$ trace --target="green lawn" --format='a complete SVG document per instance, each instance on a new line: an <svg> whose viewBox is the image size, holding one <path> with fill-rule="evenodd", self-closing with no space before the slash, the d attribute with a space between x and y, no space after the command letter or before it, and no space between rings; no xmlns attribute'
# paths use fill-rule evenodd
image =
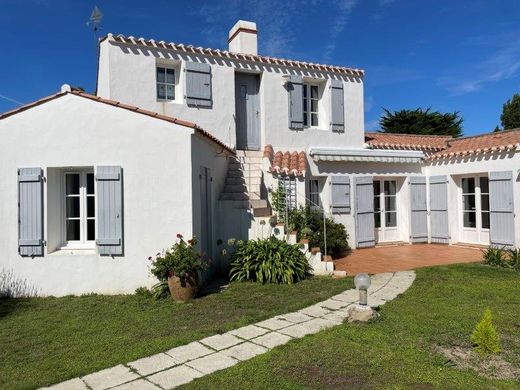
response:
<svg viewBox="0 0 520 390"><path fill-rule="evenodd" d="M382 307L380 312L381 316L374 323L360 325L344 324L314 335L293 341L268 353L223 371L198 379L182 389L426 389L520 389L520 381L510 380L486 379L471 369L458 369L451 361L435 352L438 346L449 348L456 346L470 347L469 334L487 306L493 311L494 322L501 339L503 352L499 356L517 370L520 369L520 273L473 264L431 268L418 270L416 282L404 295Z"/></svg>
<svg viewBox="0 0 520 390"><path fill-rule="evenodd" d="M205 296L187 304L175 304L169 300L155 301L147 296L98 296L94 295L79 297L16 299L0 301L0 389L29 389L51 384L159 352L217 333L229 330L279 314L299 309L325 299L342 291L353 287L352 279L335 279L317 277L292 285L262 285L251 283L234 283L222 292Z"/></svg>

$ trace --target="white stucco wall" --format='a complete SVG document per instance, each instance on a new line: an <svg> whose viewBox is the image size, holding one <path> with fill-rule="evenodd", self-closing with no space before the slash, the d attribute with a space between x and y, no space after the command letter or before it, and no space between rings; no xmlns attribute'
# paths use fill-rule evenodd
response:
<svg viewBox="0 0 520 390"><path fill-rule="evenodd" d="M204 163L216 168L219 187L223 168L221 163L210 161L218 147L202 146L206 141L198 140L191 129L69 94L0 121L0 135L3 151L0 155L0 244L0 268L13 272L17 278L36 288L40 295L61 295L93 292L111 294L132 292L138 287L155 282L149 278L147 258L173 243L178 232L190 237L195 229L192 212L192 169L197 162L192 160L192 156L208 156ZM53 251L59 242L49 240L44 257L23 258L18 255L17 190L17 169L24 167L42 167L47 181L44 185L44 211L56 203L56 191L52 184L58 180L54 175L57 167L94 167L100 165L119 165L123 167L124 187L124 257L98 257L96 250L80 252ZM55 215L44 212L44 239L60 224ZM192 151L192 147L200 148L200 152Z"/></svg>
<svg viewBox="0 0 520 390"><path fill-rule="evenodd" d="M276 149L281 148L304 149L308 146L329 146L362 147L364 140L363 79L324 72L312 71L218 58L160 49L117 43L105 39L100 46L100 63L98 77L98 96L121 101L164 114L195 122L221 140L231 145L235 145L235 83L234 76L235 72L248 72L261 74L260 89L260 97L261 137L263 145L272 144ZM323 94L320 111L320 128L297 131L288 129L288 92L282 84L282 74L301 74L305 80L315 79L323 82ZM212 82L213 108L188 107L184 102L185 76L183 69L185 61L205 62L212 66ZM157 102L156 95L155 68L157 62L163 64L165 60L180 69L180 94L176 93L176 100L172 102ZM330 78L342 78L344 85L346 131L343 133L334 133L329 129L330 101Z"/></svg>

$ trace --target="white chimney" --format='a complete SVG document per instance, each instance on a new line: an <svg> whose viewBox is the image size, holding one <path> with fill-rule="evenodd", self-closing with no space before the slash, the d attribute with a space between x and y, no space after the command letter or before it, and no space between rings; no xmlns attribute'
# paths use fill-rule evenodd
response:
<svg viewBox="0 0 520 390"><path fill-rule="evenodd" d="M248 21L239 20L232 28L229 33L228 37L229 51L234 52L257 55L258 54L257 43L257 32L256 23Z"/></svg>

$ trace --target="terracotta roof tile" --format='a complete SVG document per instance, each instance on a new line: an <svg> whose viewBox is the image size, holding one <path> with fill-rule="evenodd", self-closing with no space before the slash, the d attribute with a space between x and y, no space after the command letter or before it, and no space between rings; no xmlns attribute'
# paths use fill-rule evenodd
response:
<svg viewBox="0 0 520 390"><path fill-rule="evenodd" d="M437 151L441 150L447 147L446 142L454 138L450 136L428 135L405 134L387 133L375 133L367 132L365 135L365 140L368 145L375 149L389 149L412 150Z"/></svg>
<svg viewBox="0 0 520 390"><path fill-rule="evenodd" d="M457 156L463 156L486 153L490 153L506 151L511 151L517 149L520 142L520 129L511 129L513 130L502 131L468 137L454 139L447 141L447 147L443 150L436 152L428 158L432 159L447 158Z"/></svg>
<svg viewBox="0 0 520 390"><path fill-rule="evenodd" d="M280 151L274 152L272 145L266 145L264 149L264 158L268 158L271 164L269 171L273 173L295 176L305 176L307 163L306 162L306 155L304 151Z"/></svg>
<svg viewBox="0 0 520 390"><path fill-rule="evenodd" d="M164 115L137 107L129 105L116 101L89 94L79 89L71 88L70 91L61 92L48 96L36 101L7 112L0 114L0 120L4 119L10 116L60 97L70 93L71 94L91 100L127 110L152 117L172 123L182 126L194 129L196 133L210 140L224 149L235 155L235 151L217 138L194 123L182 120L177 118Z"/></svg>
<svg viewBox="0 0 520 390"><path fill-rule="evenodd" d="M180 51L217 57L223 57L233 59L271 64L323 71L352 75L358 77L364 76L364 70L360 69L338 66L313 63L278 58L266 56L238 53L209 48L195 47L191 45L178 44L170 42L160 41L156 41L152 39L137 38L130 36L108 34L100 40L102 41L107 39L122 43L127 44L151 47L159 49L167 49Z"/></svg>

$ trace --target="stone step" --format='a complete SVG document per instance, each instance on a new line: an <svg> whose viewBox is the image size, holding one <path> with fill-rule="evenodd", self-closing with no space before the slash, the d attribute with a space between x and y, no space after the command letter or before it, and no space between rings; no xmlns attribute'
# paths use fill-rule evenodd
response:
<svg viewBox="0 0 520 390"><path fill-rule="evenodd" d="M261 177L251 177L250 180L243 177L231 177L227 176L226 179L225 184L228 185L247 185L251 184L251 186L260 186L261 184Z"/></svg>
<svg viewBox="0 0 520 390"><path fill-rule="evenodd" d="M272 211L270 207L256 207L258 208L253 208L253 216L256 217L268 217L272 216Z"/></svg>
<svg viewBox="0 0 520 390"><path fill-rule="evenodd" d="M266 199L252 199L250 202L252 208L264 208L269 207Z"/></svg>
<svg viewBox="0 0 520 390"><path fill-rule="evenodd" d="M244 193L248 192L248 189L246 185L242 184L226 184L222 192L225 193L235 193L239 192Z"/></svg>
<svg viewBox="0 0 520 390"><path fill-rule="evenodd" d="M223 200L260 200L260 195L256 193L233 192L230 193L224 192L220 194L220 199Z"/></svg>

